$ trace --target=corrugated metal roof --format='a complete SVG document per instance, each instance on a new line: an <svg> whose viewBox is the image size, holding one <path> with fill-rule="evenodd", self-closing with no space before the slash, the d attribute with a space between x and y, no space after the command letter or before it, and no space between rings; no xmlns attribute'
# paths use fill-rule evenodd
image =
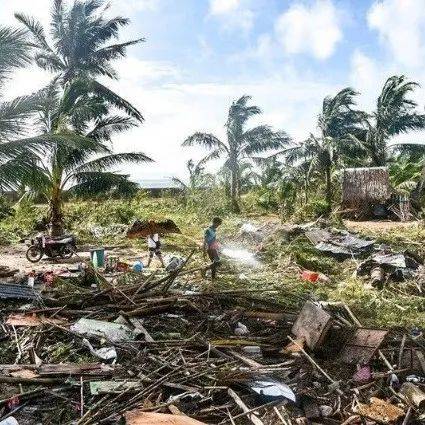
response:
<svg viewBox="0 0 425 425"><path fill-rule="evenodd" d="M37 298L37 292L32 288L27 286L15 284L6 284L0 283L0 299L21 299L32 300Z"/></svg>

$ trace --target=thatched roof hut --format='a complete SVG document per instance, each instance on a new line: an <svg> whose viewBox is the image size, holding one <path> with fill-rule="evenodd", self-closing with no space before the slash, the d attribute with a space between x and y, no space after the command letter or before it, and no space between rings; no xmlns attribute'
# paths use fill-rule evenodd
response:
<svg viewBox="0 0 425 425"><path fill-rule="evenodd" d="M352 168L343 170L342 181L342 207L349 209L366 210L375 205L383 203L389 199L392 193L389 178L388 167L371 167L369 168Z"/></svg>

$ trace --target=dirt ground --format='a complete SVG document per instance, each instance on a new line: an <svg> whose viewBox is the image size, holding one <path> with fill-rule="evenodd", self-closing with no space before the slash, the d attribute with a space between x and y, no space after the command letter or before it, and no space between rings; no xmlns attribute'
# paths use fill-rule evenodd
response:
<svg viewBox="0 0 425 425"><path fill-rule="evenodd" d="M90 260L90 247L79 247L78 253L69 260L59 259L49 259L45 257L38 263L31 263L26 259L25 254L28 247L24 244L11 245L13 246L0 247L0 265L9 267L13 269L18 269L21 273L26 274L32 270L39 271L46 271L62 269L67 266ZM137 258L141 258L144 260L146 257L146 253L127 247L111 247L105 250L105 254L117 257L123 260L133 261Z"/></svg>

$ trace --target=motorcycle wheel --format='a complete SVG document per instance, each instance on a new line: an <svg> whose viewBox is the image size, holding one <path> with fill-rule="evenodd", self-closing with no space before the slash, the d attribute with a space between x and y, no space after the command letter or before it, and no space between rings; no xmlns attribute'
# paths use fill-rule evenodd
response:
<svg viewBox="0 0 425 425"><path fill-rule="evenodd" d="M66 244L62 249L60 254L63 259L68 259L72 257L75 251L74 247L70 244Z"/></svg>
<svg viewBox="0 0 425 425"><path fill-rule="evenodd" d="M43 250L39 247L34 245L29 247L26 253L26 256L27 260L33 263L36 263L40 261L43 256Z"/></svg>

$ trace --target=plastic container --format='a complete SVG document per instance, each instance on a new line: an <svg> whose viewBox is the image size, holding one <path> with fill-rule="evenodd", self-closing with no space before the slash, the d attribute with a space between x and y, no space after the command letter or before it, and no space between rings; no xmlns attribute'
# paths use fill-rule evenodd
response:
<svg viewBox="0 0 425 425"><path fill-rule="evenodd" d="M35 281L35 271L31 271L28 275L28 279L27 283L29 287L34 287Z"/></svg>
<svg viewBox="0 0 425 425"><path fill-rule="evenodd" d="M132 269L135 272L142 272L143 268L144 267L142 262L140 261L142 260L138 260L133 264Z"/></svg>
<svg viewBox="0 0 425 425"><path fill-rule="evenodd" d="M105 263L105 249L103 248L98 248L90 250L91 260L92 264L95 269L102 267L104 267Z"/></svg>

